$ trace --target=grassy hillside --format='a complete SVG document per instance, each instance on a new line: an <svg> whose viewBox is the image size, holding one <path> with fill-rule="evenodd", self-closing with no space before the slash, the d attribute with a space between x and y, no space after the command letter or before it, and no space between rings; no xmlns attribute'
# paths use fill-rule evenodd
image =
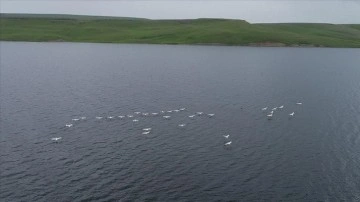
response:
<svg viewBox="0 0 360 202"><path fill-rule="evenodd" d="M103 17L67 15L52 15L0 14L0 40L5 41L54 41L87 42L130 43L169 44L214 44L237 45L280 46L313 46L336 47L355 47L360 48L360 25L344 25L322 24L294 23L272 24L250 24L246 21L238 20L214 19L174 20L152 20L137 18Z"/></svg>

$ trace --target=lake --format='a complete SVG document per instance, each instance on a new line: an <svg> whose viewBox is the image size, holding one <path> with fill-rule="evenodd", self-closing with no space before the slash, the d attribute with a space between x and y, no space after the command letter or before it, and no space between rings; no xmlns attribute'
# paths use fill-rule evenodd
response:
<svg viewBox="0 0 360 202"><path fill-rule="evenodd" d="M360 201L360 49L227 47L223 46L196 46L58 43L0 42L1 54L1 79L0 166L1 174L0 198L5 201L230 201ZM271 109L284 105L273 112L273 117L268 119ZM143 134L145 128L152 128L148 134ZM55 136L61 140L54 141Z"/></svg>

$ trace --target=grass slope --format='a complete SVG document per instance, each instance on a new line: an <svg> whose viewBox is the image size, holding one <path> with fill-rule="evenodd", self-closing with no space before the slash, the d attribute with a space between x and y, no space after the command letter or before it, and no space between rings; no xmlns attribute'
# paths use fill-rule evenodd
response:
<svg viewBox="0 0 360 202"><path fill-rule="evenodd" d="M54 41L87 42L128 43L169 44L214 44L237 45L280 46L313 46L336 47L355 47L360 48L360 25L355 24L347 25L321 24L299 23L263 24L251 24L242 20L212 19L176 20L152 20L137 18L105 17L66 15L38 15L16 14L0 14L0 40L5 41Z"/></svg>

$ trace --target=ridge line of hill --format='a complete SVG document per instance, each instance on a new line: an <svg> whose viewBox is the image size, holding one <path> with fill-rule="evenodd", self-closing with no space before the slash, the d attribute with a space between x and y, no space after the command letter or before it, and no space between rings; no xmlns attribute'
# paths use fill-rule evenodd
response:
<svg viewBox="0 0 360 202"><path fill-rule="evenodd" d="M109 43L172 44L196 44L258 46L295 46L318 47L343 47L360 48L360 24L340 24L318 23L258 23L252 24L243 20L229 19L219 19L209 18L174 20L154 20L142 18L118 17L96 16L70 15L32 14L10 14L0 13L0 41L44 41L90 42Z"/></svg>

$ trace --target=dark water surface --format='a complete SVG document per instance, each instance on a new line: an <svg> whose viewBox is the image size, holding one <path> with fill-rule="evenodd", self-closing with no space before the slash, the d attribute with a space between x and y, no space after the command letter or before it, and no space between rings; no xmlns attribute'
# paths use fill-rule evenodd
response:
<svg viewBox="0 0 360 202"><path fill-rule="evenodd" d="M360 201L360 49L292 48L262 48L240 47L138 45L92 44L70 43L27 43L1 42L1 117L0 162L1 178L0 201L194 201ZM186 111L168 113L172 119L166 120L159 116L136 116L139 122L133 122L133 118L95 119L96 116L115 116L132 114L137 111L150 113L178 109L186 106ZM282 105L284 109L275 111L273 119L269 121L261 108L265 107L274 108ZM192 119L187 116L199 111L217 114L210 119L206 114ZM224 134L230 134L231 145L226 148ZM151 133L144 136L142 128L152 127ZM52 137L63 137L58 143L51 141ZM87 120L71 121L85 115ZM289 118L290 112L295 112L295 117ZM177 125L181 123L188 124L182 128ZM70 123L74 126L69 128L64 125Z"/></svg>

